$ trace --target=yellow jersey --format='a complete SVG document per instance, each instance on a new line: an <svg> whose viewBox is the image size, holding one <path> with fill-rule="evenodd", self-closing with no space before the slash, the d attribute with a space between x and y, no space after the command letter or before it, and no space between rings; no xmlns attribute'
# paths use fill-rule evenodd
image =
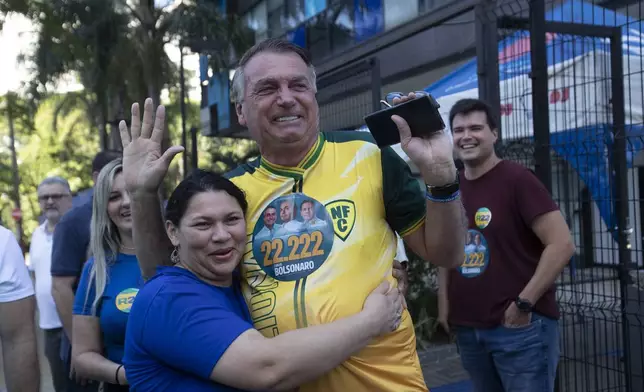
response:
<svg viewBox="0 0 644 392"><path fill-rule="evenodd" d="M255 328L268 338L298 328L328 323L360 312L368 295L385 279L396 285L392 272L392 263L397 247L396 232L404 236L423 226L426 210L424 194L404 161L390 148L379 149L369 133L339 131L320 134L316 143L297 167L278 166L261 158L241 166L226 175L245 192L249 205L247 213L248 244L241 268L243 293L248 304ZM416 349L416 341L413 324L409 313L405 310L401 326L395 331L375 339L370 344L330 372L300 387L300 392L381 391L402 392L427 391Z"/></svg>

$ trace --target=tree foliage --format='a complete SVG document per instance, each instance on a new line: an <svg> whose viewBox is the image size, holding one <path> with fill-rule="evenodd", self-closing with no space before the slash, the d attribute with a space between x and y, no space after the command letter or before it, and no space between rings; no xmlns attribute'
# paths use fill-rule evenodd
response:
<svg viewBox="0 0 644 392"><path fill-rule="evenodd" d="M119 120L129 118L129 110L131 102L142 102L150 96L156 104L160 104L162 91L178 83L178 67L169 59L166 50L170 43L188 46L207 55L216 70L227 69L235 58L235 53L242 51L250 44L249 37L239 18L233 15L223 15L215 2L184 2L161 7L155 6L154 0L54 0L42 1L0 0L0 10L19 13L29 18L37 27L37 41L31 54L24 56L25 64L31 68L34 76L29 85L29 96L33 102L38 102L65 76L74 75L84 87L82 94L93 126L99 131L111 135L107 144L117 148L120 143L117 126ZM167 132L163 144L168 145L170 136Z"/></svg>
<svg viewBox="0 0 644 392"><path fill-rule="evenodd" d="M98 151L97 134L93 132L83 106L68 103L64 110L60 109L61 104L67 100L65 95L55 95L43 100L36 111L32 111L30 105L23 101L17 104L12 112L16 137L18 168L20 179L19 191L23 215L23 225L27 239L37 225L40 213L37 201L36 190L38 183L48 176L59 175L68 179L74 192L91 186L91 160ZM10 173L12 173L8 154L4 154L5 149L9 150L6 142L0 145L3 168L7 164L10 170L3 171L0 180L0 208L2 220L8 227L14 227L10 214L15 204L11 197L13 186ZM0 138L8 143L8 121L6 109L0 112ZM59 121L53 121L57 117Z"/></svg>
<svg viewBox="0 0 644 392"><path fill-rule="evenodd" d="M120 148L117 125L119 120L130 118L131 102L141 102L151 96L156 104L161 103L162 90L169 90L167 131L164 137L164 145L180 144L181 126L178 93L178 67L167 56L168 44L181 44L207 55L215 71L228 69L236 54L242 52L250 43L250 37L237 16L221 14L215 2L191 1L159 6L152 0L0 0L0 29L5 15L17 13L27 17L35 26L37 38L33 48L23 56L21 65L29 68L33 76L25 90L24 112L17 112L16 123L18 154L20 162L21 193L26 234L30 234L38 216L35 189L40 180L50 175L59 174L69 179L74 192L92 185L89 170L91 160L99 148L102 134L110 135L108 147ZM225 171L254 154L254 142L231 139L216 140L199 137L199 167ZM10 223L11 170L3 170L0 176L0 206L4 223ZM63 94L55 93L57 86L71 76L84 87L79 91ZM168 187L172 187L183 175L182 159L175 159L167 179ZM188 128L199 125L199 106L188 103ZM7 142L0 145L0 168L10 168L10 154L4 154ZM6 118L1 114L0 135L7 136Z"/></svg>
<svg viewBox="0 0 644 392"><path fill-rule="evenodd" d="M226 137L204 137L198 136L198 164L200 168L211 170L220 173L224 173L232 169L241 163L244 163L259 156L259 150L255 142L251 140ZM181 118L179 94L178 89L171 89L166 111L166 118L172 129L171 136L175 144L180 143L181 133ZM187 149L189 168L192 164L190 131L193 126L199 128L199 105L189 102L186 106L186 116L188 120L186 128L188 144ZM168 185L176 184L180 180L182 172L179 168L179 163L182 159L180 155L174 161L176 177L169 176Z"/></svg>
<svg viewBox="0 0 644 392"><path fill-rule="evenodd" d="M59 175L69 180L73 193L92 187L91 163L99 148L99 136L86 112L86 105L77 93L54 94L40 101L37 111L33 111L26 101L16 99L13 109L15 131L17 136L17 145L20 180L20 191L25 235L27 240L38 223L39 211L36 194L37 185L48 176ZM198 136L199 167L223 173L259 154L253 141L228 138L209 138ZM13 189L6 109L0 109L0 169L0 220L10 227L14 227L10 214L14 204L11 198ZM181 120L177 89L172 89L166 106L167 120L171 143L177 145L181 143ZM171 190L183 177L182 159L180 154L173 162L166 180L166 189ZM197 126L199 106L196 102L187 102L188 131L192 126ZM5 98L0 98L0 108L6 108ZM190 145L185 153L190 154Z"/></svg>

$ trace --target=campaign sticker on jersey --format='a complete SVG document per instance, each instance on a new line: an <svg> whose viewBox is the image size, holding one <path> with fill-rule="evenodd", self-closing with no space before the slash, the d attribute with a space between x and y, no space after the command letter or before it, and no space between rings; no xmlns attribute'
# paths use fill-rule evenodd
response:
<svg viewBox="0 0 644 392"><path fill-rule="evenodd" d="M467 278L471 278L479 276L485 271L489 264L489 253L487 241L481 232L470 229L467 234L466 241L464 258L464 262L458 269L461 274L462 275Z"/></svg>
<svg viewBox="0 0 644 392"><path fill-rule="evenodd" d="M333 223L333 228L336 235L343 241L347 239L354 227L356 220L356 211L355 204L352 200L342 199L340 200L336 200L326 204L326 209L330 216Z"/></svg>
<svg viewBox="0 0 644 392"><path fill-rule="evenodd" d="M272 201L263 211L253 231L252 246L253 254L259 266L270 276L280 281L294 281L305 277L316 271L326 260L331 252L334 239L334 224L324 206L316 200L302 193L296 193L282 196Z"/></svg>
<svg viewBox="0 0 644 392"><path fill-rule="evenodd" d="M117 309L125 313L129 313L135 298L139 290L135 288L129 288L120 292L116 297L115 302Z"/></svg>
<svg viewBox="0 0 644 392"><path fill-rule="evenodd" d="M492 218L492 214L491 211L487 208L483 207L478 209L475 215L475 222L476 226L480 229L482 229L486 228L489 224Z"/></svg>

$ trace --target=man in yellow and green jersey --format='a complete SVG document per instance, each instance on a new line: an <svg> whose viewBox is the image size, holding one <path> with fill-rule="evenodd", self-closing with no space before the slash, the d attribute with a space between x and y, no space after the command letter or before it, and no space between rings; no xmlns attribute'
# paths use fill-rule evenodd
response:
<svg viewBox="0 0 644 392"><path fill-rule="evenodd" d="M403 237L418 229L425 220L425 200L418 182L413 178L407 165L389 148L380 150L367 132L331 132L319 134L317 141L299 165L292 167L279 166L262 159L241 166L226 175L245 192L249 203L247 215L249 241L246 256L241 268L244 293L256 328L266 336L271 337L293 329L332 322L360 311L367 296L386 277L392 281L392 261L397 249L396 231ZM300 391L427 391L417 355L413 323L406 310L401 325L396 331L373 341L370 345L317 381L301 386ZM265 211L281 211L276 223L283 227L271 236L259 235L265 227ZM307 227L306 222L314 219L317 223ZM290 223L290 230L282 229Z"/></svg>
<svg viewBox="0 0 644 392"><path fill-rule="evenodd" d="M369 293L384 279L392 280L392 266L397 247L396 231L421 258L449 268L457 266L463 258L465 227L449 136L441 131L428 139L413 138L404 119L392 117L400 132L402 148L418 167L428 188L424 193L408 167L389 147L380 149L368 132L320 132L315 70L305 50L289 42L278 39L268 39L257 44L242 56L232 81L231 93L240 125L247 127L251 136L258 144L261 157L230 172L227 176L246 193L249 203L247 222L248 243L241 269L244 293L256 328L269 338L299 328L332 322L360 311ZM410 392L427 390L419 363L412 320L406 310L401 324L396 331L376 339L365 348L325 375L300 387L299 392L381 391Z"/></svg>
<svg viewBox="0 0 644 392"><path fill-rule="evenodd" d="M423 191L405 163L389 148L379 148L367 132L320 132L315 70L306 52L289 41L269 39L255 45L242 56L232 81L231 95L240 125L245 126L259 147L261 157L230 172L226 175L245 192L249 205L246 216L248 241L241 267L243 291L256 328L269 338L295 329L330 323L361 311L368 294L385 278L393 282L392 266L397 247L396 231L415 253L441 267L452 268L462 264L466 226L459 195L451 141L448 134L439 132L426 139L411 137L409 127L401 117L392 116L401 136L401 147L419 169L427 188ZM395 331L377 338L343 363L316 380L300 386L298 392L415 392L427 390L419 364L412 320L405 310L400 325ZM151 275L159 263L168 259L170 247L162 227L156 192L172 157L182 149L173 146L161 154L159 138L164 120L163 111L157 111L152 140L141 140L128 146L124 163L131 192L139 263L144 273ZM144 116L145 135L151 135L151 101ZM394 105L415 97L411 95L394 100ZM128 138L126 125L121 123L121 134Z"/></svg>

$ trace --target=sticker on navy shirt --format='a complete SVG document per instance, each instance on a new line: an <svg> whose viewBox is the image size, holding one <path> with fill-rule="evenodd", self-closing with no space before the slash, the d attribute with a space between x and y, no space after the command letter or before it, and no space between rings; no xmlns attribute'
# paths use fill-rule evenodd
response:
<svg viewBox="0 0 644 392"><path fill-rule="evenodd" d="M489 254L488 245L486 240L482 233L476 230L470 229L467 234L465 249L464 260L463 264L458 269L461 274L462 275L467 278L477 277L483 273L489 264Z"/></svg>
<svg viewBox="0 0 644 392"><path fill-rule="evenodd" d="M282 196L272 201L263 211L253 231L252 246L254 257L260 267L270 276L280 281L293 281L306 277L318 269L326 260L331 252L334 239L334 230L332 221L327 211L320 202L302 193L296 193Z"/></svg>
<svg viewBox="0 0 644 392"><path fill-rule="evenodd" d="M476 226L480 229L483 229L487 227L490 223L492 218L492 214L490 210L487 208L483 207L478 209L475 215L475 222Z"/></svg>
<svg viewBox="0 0 644 392"><path fill-rule="evenodd" d="M136 288L129 288L122 291L116 296L115 303L117 309L125 313L129 313L135 298L139 290Z"/></svg>

